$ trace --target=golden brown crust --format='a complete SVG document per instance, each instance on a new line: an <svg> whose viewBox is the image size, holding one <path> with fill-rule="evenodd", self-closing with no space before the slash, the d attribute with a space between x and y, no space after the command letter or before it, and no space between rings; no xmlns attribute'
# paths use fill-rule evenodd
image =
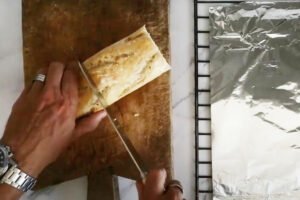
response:
<svg viewBox="0 0 300 200"><path fill-rule="evenodd" d="M88 59L83 63L86 68L97 85L98 89L102 94L107 104L110 105L127 95L148 83L170 69L170 67L147 31L145 27L142 27L134 33L97 53ZM80 81L79 98L79 105L77 113L78 118L88 113L94 112L103 109L97 102L97 98L88 87L86 82L82 77Z"/></svg>

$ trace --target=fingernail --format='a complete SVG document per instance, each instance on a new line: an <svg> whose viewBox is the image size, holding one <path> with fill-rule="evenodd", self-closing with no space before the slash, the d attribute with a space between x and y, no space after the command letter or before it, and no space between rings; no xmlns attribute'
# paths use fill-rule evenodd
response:
<svg viewBox="0 0 300 200"><path fill-rule="evenodd" d="M167 175L167 173L165 169L161 169L160 168L159 173L161 177L166 177Z"/></svg>
<svg viewBox="0 0 300 200"><path fill-rule="evenodd" d="M154 169L150 171L150 173L162 175L162 176L166 175L166 170L163 168L159 168L161 169Z"/></svg>
<svg viewBox="0 0 300 200"><path fill-rule="evenodd" d="M162 168L158 170L162 173L166 173L166 170L163 168Z"/></svg>
<svg viewBox="0 0 300 200"><path fill-rule="evenodd" d="M97 118L99 121L106 117L107 113L104 111L100 111L98 114Z"/></svg>

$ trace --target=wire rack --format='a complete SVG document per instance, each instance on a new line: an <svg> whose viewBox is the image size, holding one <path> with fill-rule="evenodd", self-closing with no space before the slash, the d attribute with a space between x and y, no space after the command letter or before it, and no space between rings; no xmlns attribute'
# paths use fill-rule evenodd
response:
<svg viewBox="0 0 300 200"><path fill-rule="evenodd" d="M195 157L196 163L195 167L196 177L195 181L196 189L196 200L212 200L212 195L213 191L212 186L212 175L211 144L211 131L210 102L210 81L209 62L210 64L209 55L209 35L210 29L208 11L210 6L226 5L230 5L244 2L237 0L226 0L222 1L214 0L205 0L207 1L194 0L194 17L195 59L195 131Z"/></svg>

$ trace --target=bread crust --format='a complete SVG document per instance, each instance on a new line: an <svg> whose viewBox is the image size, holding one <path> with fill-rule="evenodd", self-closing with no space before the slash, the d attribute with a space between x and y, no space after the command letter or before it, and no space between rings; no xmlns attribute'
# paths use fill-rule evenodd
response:
<svg viewBox="0 0 300 200"><path fill-rule="evenodd" d="M170 66L165 59L147 31L145 25L135 32L119 41L105 48L83 62L84 65L96 84L98 89L102 94L107 104L110 105L114 103L123 97L131 93L158 77L166 71L170 70ZM95 112L104 108L97 102L97 98L88 86L87 82L81 76L79 91L79 103L77 113L77 117L80 117L89 113Z"/></svg>

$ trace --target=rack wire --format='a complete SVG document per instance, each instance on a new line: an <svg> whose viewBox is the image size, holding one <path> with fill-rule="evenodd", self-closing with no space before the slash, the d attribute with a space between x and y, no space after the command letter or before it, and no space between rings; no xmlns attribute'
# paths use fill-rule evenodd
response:
<svg viewBox="0 0 300 200"><path fill-rule="evenodd" d="M209 35L210 31L208 11L210 6L226 5L230 5L244 2L240 0L225 0L221 1L217 0L194 0L194 37L195 69L195 148L195 158L196 162L195 169L196 174L195 178L196 194L196 200L212 200L213 196L212 181L211 137L211 135L210 99L210 81L209 62L210 64L209 55Z"/></svg>

